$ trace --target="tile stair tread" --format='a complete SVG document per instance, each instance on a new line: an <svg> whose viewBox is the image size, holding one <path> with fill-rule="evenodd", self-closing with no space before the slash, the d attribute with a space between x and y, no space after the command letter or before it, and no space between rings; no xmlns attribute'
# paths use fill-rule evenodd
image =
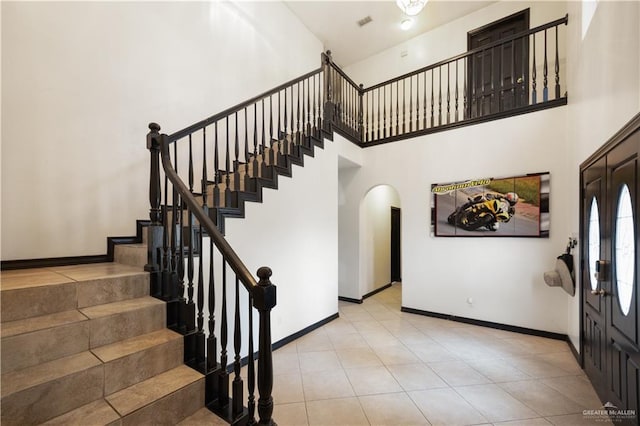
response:
<svg viewBox="0 0 640 426"><path fill-rule="evenodd" d="M85 351L80 353L58 359L19 370L13 371L2 375L2 383L1 394L3 398L8 395L45 383L97 366L101 364L100 360L89 351Z"/></svg>
<svg viewBox="0 0 640 426"><path fill-rule="evenodd" d="M109 404L123 417L189 385L203 379L204 376L191 368L184 365L180 366L119 391L106 397Z"/></svg>
<svg viewBox="0 0 640 426"><path fill-rule="evenodd" d="M216 426L229 425L223 419L213 413L206 407L202 408L192 415L186 418L179 423L178 422L178 426Z"/></svg>
<svg viewBox="0 0 640 426"><path fill-rule="evenodd" d="M108 278L112 278L133 275L144 275L146 272L136 267L128 265L112 262L106 262L108 263L102 263L77 265L49 268L56 272L66 276L76 281L84 281Z"/></svg>
<svg viewBox="0 0 640 426"><path fill-rule="evenodd" d="M154 346L159 345L178 339L183 339L182 335L168 329L163 329L153 332L137 336L121 341L95 348L91 350L101 361L105 363L130 355L134 353L143 351Z"/></svg>
<svg viewBox="0 0 640 426"><path fill-rule="evenodd" d="M46 268L40 268L38 269L12 270L8 271L2 271L1 276L2 283L0 287L0 291L12 290L55 285L70 283L74 283L74 280L68 277Z"/></svg>
<svg viewBox="0 0 640 426"><path fill-rule="evenodd" d="M100 318L144 308L160 305L164 305L163 301L154 298L150 296L132 299L115 302L83 308L79 310L90 319Z"/></svg>
<svg viewBox="0 0 640 426"><path fill-rule="evenodd" d="M106 263L87 264L57 267L26 269L18 270L2 271L1 275L2 283L0 287L0 291L13 290L57 285L84 281L118 277L132 275L142 275L146 273L137 267L116 263L110 262Z"/></svg>
<svg viewBox="0 0 640 426"><path fill-rule="evenodd" d="M88 318L80 312L76 310L69 311L65 311L52 314L35 317L3 323L1 331L1 337L4 338L52 328L60 326L88 320Z"/></svg>
<svg viewBox="0 0 640 426"><path fill-rule="evenodd" d="M90 425L94 426L103 425L119 424L120 417L114 409L103 399L100 399L68 412L43 423L40 425L52 426L56 425L61 426L70 426L74 425L81 426Z"/></svg>

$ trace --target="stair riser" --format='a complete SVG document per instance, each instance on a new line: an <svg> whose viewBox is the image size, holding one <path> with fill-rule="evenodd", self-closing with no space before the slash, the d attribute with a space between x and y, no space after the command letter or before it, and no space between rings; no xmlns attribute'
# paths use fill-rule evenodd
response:
<svg viewBox="0 0 640 426"><path fill-rule="evenodd" d="M88 350L89 346L89 321L84 321L79 323L75 323L5 338L2 339L2 372L6 373L71 355Z"/></svg>
<svg viewBox="0 0 640 426"><path fill-rule="evenodd" d="M120 416L103 400L98 400L73 411L52 419L42 424L41 426L84 426L88 425L121 426Z"/></svg>
<svg viewBox="0 0 640 426"><path fill-rule="evenodd" d="M92 306L109 303L141 297L149 295L149 274L141 274L105 279L95 280L78 283L77 296L78 308L82 308ZM141 246L143 252L146 260L146 248Z"/></svg>
<svg viewBox="0 0 640 426"><path fill-rule="evenodd" d="M2 314L2 322L7 322L65 311L72 310L76 308L77 283L66 283L63 284L2 291L2 297L0 303Z"/></svg>
<svg viewBox="0 0 640 426"><path fill-rule="evenodd" d="M137 267L143 268L147 262L147 252L145 246L123 245L116 245L114 253L114 261L118 263L134 266L139 266Z"/></svg>
<svg viewBox="0 0 640 426"><path fill-rule="evenodd" d="M196 382L183 388L136 411L122 418L122 426L135 426L148 424L159 425L174 425L186 417L190 416L203 407L204 401L204 377Z"/></svg>
<svg viewBox="0 0 640 426"><path fill-rule="evenodd" d="M99 365L89 369L12 394L2 399L2 411L0 423L4 426L21 426L40 423L98 399L103 396L104 377L103 365Z"/></svg>
<svg viewBox="0 0 640 426"><path fill-rule="evenodd" d="M112 343L132 337L147 333L164 328L166 319L166 305L160 304L105 317L96 318L90 320L90 348L94 348Z"/></svg>
<svg viewBox="0 0 640 426"><path fill-rule="evenodd" d="M180 337L164 344L111 361L105 364L105 395L109 395L120 390L181 365L183 361L183 347L182 338Z"/></svg>

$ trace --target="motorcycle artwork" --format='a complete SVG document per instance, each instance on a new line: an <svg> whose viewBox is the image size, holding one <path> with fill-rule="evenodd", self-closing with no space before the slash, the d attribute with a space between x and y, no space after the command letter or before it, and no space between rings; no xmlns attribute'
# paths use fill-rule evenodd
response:
<svg viewBox="0 0 640 426"><path fill-rule="evenodd" d="M515 213L515 205L518 200L518 195L512 191L506 194L492 193L469 198L466 203L458 207L448 216L447 221L450 225L456 226L468 231L474 231L484 229L495 232L499 229L499 222L509 222Z"/></svg>

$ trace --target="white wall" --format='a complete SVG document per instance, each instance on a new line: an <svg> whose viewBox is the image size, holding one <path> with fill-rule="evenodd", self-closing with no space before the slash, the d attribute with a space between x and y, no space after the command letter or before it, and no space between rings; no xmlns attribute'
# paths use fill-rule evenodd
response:
<svg viewBox="0 0 640 426"><path fill-rule="evenodd" d="M579 194L579 165L611 137L640 110L640 10L640 2L599 1L588 28L582 28L583 3L577 1L568 3L570 19L568 41L568 79L569 101L567 109L567 167L570 171L568 194ZM580 322L579 311L580 303L579 296L568 300L568 333L575 347L579 347ZM579 201L577 196L570 196L566 216L572 230L577 234L579 229Z"/></svg>
<svg viewBox="0 0 640 426"><path fill-rule="evenodd" d="M365 88L420 68L452 57L467 51L467 32L475 29L514 13L530 8L530 28L564 17L567 11L567 3L563 1L544 1L540 2L530 1L503 1L496 3L415 37L407 41L345 68L345 72L356 82L364 84ZM406 56L402 57L400 52L407 52Z"/></svg>
<svg viewBox="0 0 640 426"><path fill-rule="evenodd" d="M334 143L325 140L325 150L316 148L314 158L306 157L304 168L293 166L293 178L279 177L277 190L263 189L263 203L246 203L245 219L226 219L226 235L229 242L243 260L252 273L262 266L269 266L273 271L272 281L277 287L277 305L272 312L272 337L275 342L338 312L338 170L337 149Z"/></svg>
<svg viewBox="0 0 640 426"><path fill-rule="evenodd" d="M365 165L354 177L348 190L352 197L362 197L372 186L385 183L397 188L402 204L402 252L403 306L411 308L561 333L566 333L568 295L560 289L545 286L542 274L553 267L557 255L563 251L570 231L564 212L570 204L567 189L571 175L566 166L564 125L566 118L566 108L562 107L365 149ZM437 182L457 181L488 176L502 177L544 171L551 172L551 235L549 239L499 238L437 238L430 235L430 184ZM473 305L466 304L468 296L474 299Z"/></svg>
<svg viewBox="0 0 640 426"><path fill-rule="evenodd" d="M2 2L2 205L2 260L101 254L106 253L106 236L134 234L135 220L148 218L148 152L144 144L148 122L155 121L170 133L318 67L322 45L281 2Z"/></svg>
<svg viewBox="0 0 640 426"><path fill-rule="evenodd" d="M391 279L391 206L401 208L399 194L395 189L388 185L378 185L368 191L360 203L360 295L365 295L390 283Z"/></svg>

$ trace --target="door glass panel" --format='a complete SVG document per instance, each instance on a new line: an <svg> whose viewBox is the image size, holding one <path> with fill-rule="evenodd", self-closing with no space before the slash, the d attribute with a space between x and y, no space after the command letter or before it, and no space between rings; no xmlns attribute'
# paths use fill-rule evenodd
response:
<svg viewBox="0 0 640 426"><path fill-rule="evenodd" d="M596 270L595 266L596 262L600 257L600 227L599 212L596 197L594 196L591 203L588 233L588 260L590 280L591 290L597 290L598 282L596 278Z"/></svg>
<svg viewBox="0 0 640 426"><path fill-rule="evenodd" d="M621 309L624 315L629 314L633 293L635 238L634 225L631 198L628 186L625 183L619 193L615 226L616 227L615 238L615 261L616 283L619 301Z"/></svg>

